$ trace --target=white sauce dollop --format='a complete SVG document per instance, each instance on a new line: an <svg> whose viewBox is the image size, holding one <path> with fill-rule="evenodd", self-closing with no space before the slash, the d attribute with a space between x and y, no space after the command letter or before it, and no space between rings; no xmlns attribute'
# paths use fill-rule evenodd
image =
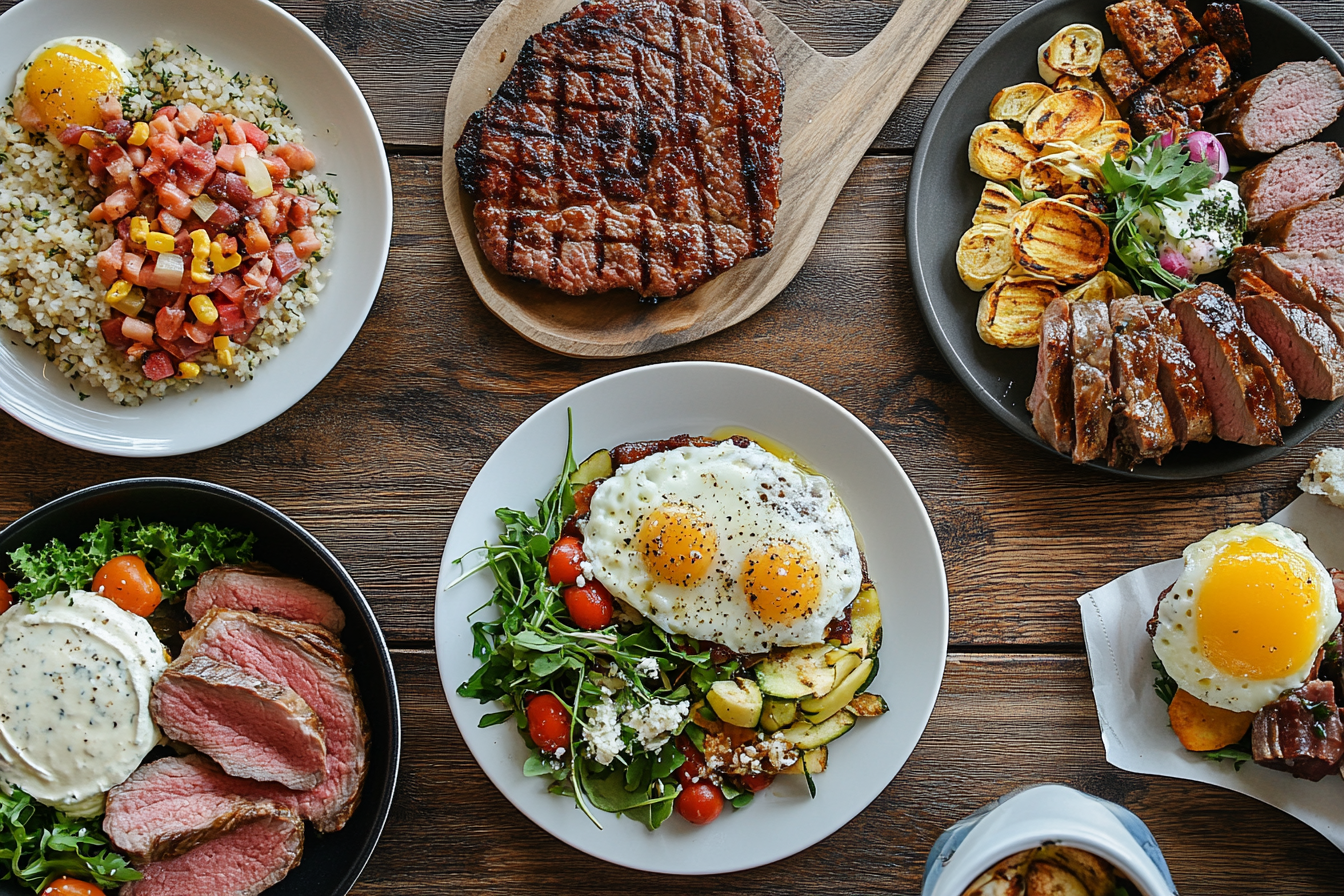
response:
<svg viewBox="0 0 1344 896"><path fill-rule="evenodd" d="M150 690L168 666L163 647L146 620L123 610L106 598L89 592L58 593L33 607L19 602L0 617L0 781L23 789L36 800L81 818L102 812L106 791L127 779L162 737L149 712Z"/></svg>

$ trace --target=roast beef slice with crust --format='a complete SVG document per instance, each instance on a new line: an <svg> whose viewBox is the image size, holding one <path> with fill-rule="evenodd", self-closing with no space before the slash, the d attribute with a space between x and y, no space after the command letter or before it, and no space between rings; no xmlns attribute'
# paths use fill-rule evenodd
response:
<svg viewBox="0 0 1344 896"><path fill-rule="evenodd" d="M1245 319L1244 312L1237 308L1242 315L1242 341L1243 355L1263 371L1273 394L1279 428L1286 428L1292 425L1300 414L1302 408L1300 396L1293 380L1282 365L1276 354L1265 340L1258 335Z"/></svg>
<svg viewBox="0 0 1344 896"><path fill-rule="evenodd" d="M140 870L144 878L124 885L120 893L124 896L256 896L285 878L302 858L304 831L302 819L290 810L275 806L272 813L246 822L180 856L151 863Z"/></svg>
<svg viewBox="0 0 1344 896"><path fill-rule="evenodd" d="M1238 283L1238 300L1249 324L1272 348L1303 398L1331 401L1344 397L1344 349L1328 325L1317 315L1306 308L1288 301L1253 274L1245 274Z"/></svg>
<svg viewBox="0 0 1344 896"><path fill-rule="evenodd" d="M1090 299L1080 299L1072 304L1073 339L1072 344L1074 411L1076 439L1072 460L1080 465L1101 458L1108 448L1114 394L1111 385L1111 363L1113 336L1106 302Z"/></svg>
<svg viewBox="0 0 1344 896"><path fill-rule="evenodd" d="M284 575L273 569L259 564L241 567L221 567L205 572L187 595L185 608L195 622L213 608L246 610L324 627L339 635L346 624L345 614L331 595L298 579Z"/></svg>
<svg viewBox="0 0 1344 896"><path fill-rule="evenodd" d="M1329 60L1321 59L1313 61L1289 62L1264 75L1247 82L1235 91L1221 111L1226 121L1210 122L1213 128L1230 132L1223 140L1233 153L1272 153L1311 139L1333 124L1344 105L1344 77Z"/></svg>
<svg viewBox="0 0 1344 896"><path fill-rule="evenodd" d="M1158 350L1158 384L1172 424L1176 447L1183 447L1192 442L1207 442L1212 439L1214 426L1204 387L1189 351L1182 342L1180 325L1174 314L1158 299L1146 299L1145 309L1152 323Z"/></svg>
<svg viewBox="0 0 1344 896"><path fill-rule="evenodd" d="M1252 230L1261 230L1277 215L1332 196L1344 183L1344 154L1334 142L1308 142L1286 149L1243 174L1239 184L1240 193L1247 208L1249 225Z"/></svg>
<svg viewBox="0 0 1344 896"><path fill-rule="evenodd" d="M1028 404L1037 433L1054 449L1066 455L1071 455L1074 447L1074 409L1072 391L1072 343L1071 310L1069 302L1061 298L1052 302L1045 310L1042 321L1042 337L1039 349L1036 378Z"/></svg>
<svg viewBox="0 0 1344 896"><path fill-rule="evenodd" d="M1264 245L1291 251L1311 252L1344 249L1344 197L1314 202L1301 208L1279 213L1268 221L1258 240Z"/></svg>
<svg viewBox="0 0 1344 896"><path fill-rule="evenodd" d="M1124 0L1106 7L1105 14L1109 26L1126 51L1136 70L1146 79L1153 79L1185 53L1186 45L1177 21L1172 12L1156 0Z"/></svg>
<svg viewBox="0 0 1344 896"><path fill-rule="evenodd" d="M1174 448L1175 438L1168 412L1159 387L1159 350L1155 333L1140 296L1115 298L1110 305L1110 318L1114 333L1112 376L1116 396L1113 420L1114 437L1113 466L1131 468L1144 460L1159 460Z"/></svg>
<svg viewBox="0 0 1344 896"><path fill-rule="evenodd" d="M295 791L311 790L326 778L326 749L323 723L307 702L291 689L258 677L234 665L201 656L173 662L152 689L150 706L153 718L166 735L210 755L229 775L261 781L273 781Z"/></svg>
<svg viewBox="0 0 1344 896"><path fill-rule="evenodd" d="M1339 254L1326 252L1323 259L1312 253L1288 253L1277 250L1248 246L1235 251L1231 271L1234 281L1247 273L1253 274L1291 302L1304 307L1321 317L1335 334L1337 339L1344 345L1344 299L1308 279L1308 275L1321 276L1330 281L1336 280L1340 274L1333 269Z"/></svg>
<svg viewBox="0 0 1344 896"><path fill-rule="evenodd" d="M367 720L346 653L334 635L326 628L243 611L214 609L208 612L185 638L180 658L187 661L199 656L238 666L256 676L289 687L308 703L321 719L326 738L326 779L312 790L294 795L300 813L323 833L341 829L353 814L361 795L368 768L369 733Z"/></svg>

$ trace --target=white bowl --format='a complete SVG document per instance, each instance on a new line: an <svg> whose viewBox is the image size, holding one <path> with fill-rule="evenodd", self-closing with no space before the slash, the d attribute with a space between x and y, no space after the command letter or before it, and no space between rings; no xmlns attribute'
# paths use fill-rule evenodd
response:
<svg viewBox="0 0 1344 896"><path fill-rule="evenodd" d="M58 441L94 452L128 456L169 456L206 449L242 436L280 415L311 391L336 365L363 325L380 285L390 243L392 220L391 178L378 129L358 86L328 48L297 19L265 0L230 0L223 4L167 0L25 0L0 16L0 93L9 96L20 66L36 46L58 37L86 35L108 39L132 55L160 37L195 47L229 70L271 75L317 156L319 173L326 174L341 198L331 255L320 263L331 272L317 305L306 311L307 325L276 357L261 364L252 382L234 386L215 378L187 392L149 400L137 408L119 407L98 390L81 401L79 382L68 379L38 351L6 328L0 328L0 406L21 422Z"/></svg>
<svg viewBox="0 0 1344 896"><path fill-rule="evenodd" d="M859 813L888 786L916 745L932 712L944 669L948 629L948 595L938 540L916 491L886 446L852 414L816 391L777 374L738 365L686 362L643 367L602 378L560 397L533 415L508 437L481 470L458 511L445 548L435 612L435 642L441 677L459 731L487 776L516 807L555 837L597 858L636 869L671 874L724 874L773 862L820 842ZM445 587L461 574L454 561L500 535L497 507L535 510L535 502L553 487L564 459L568 411L572 411L576 458L628 441L664 438L682 433L711 434L723 427L741 428L782 443L831 480L854 520L882 606L884 638L873 692L885 696L891 711L880 718L866 719L830 747L828 770L816 778L817 799L811 800L801 776L782 776L743 810L727 812L711 824L697 829L676 815L653 833L635 820L598 813L605 830L597 830L567 798L549 795L542 779L523 777L522 766L529 753L513 722L482 729L477 722L497 706L459 697L455 691L477 669L467 615L488 601L494 584L489 574L479 574L450 589Z"/></svg>

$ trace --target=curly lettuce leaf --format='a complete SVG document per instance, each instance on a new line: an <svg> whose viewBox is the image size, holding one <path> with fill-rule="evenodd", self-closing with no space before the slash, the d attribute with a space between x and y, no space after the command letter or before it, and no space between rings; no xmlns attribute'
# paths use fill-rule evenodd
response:
<svg viewBox="0 0 1344 896"><path fill-rule="evenodd" d="M112 845L102 830L98 819L74 819L57 810L38 803L20 789L15 788L9 795L0 790L0 880L11 879L40 894L55 878L70 877L91 881L107 890L142 877Z"/></svg>

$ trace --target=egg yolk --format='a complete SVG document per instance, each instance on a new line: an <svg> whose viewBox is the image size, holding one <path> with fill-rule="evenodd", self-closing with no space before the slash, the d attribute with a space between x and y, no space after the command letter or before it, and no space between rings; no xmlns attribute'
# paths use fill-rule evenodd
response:
<svg viewBox="0 0 1344 896"><path fill-rule="evenodd" d="M663 581L676 586L686 587L704 578L710 570L717 551L717 537L713 526L695 508L678 505L665 505L655 509L647 515L640 526L637 537L639 547L651 572Z"/></svg>
<svg viewBox="0 0 1344 896"><path fill-rule="evenodd" d="M1305 666L1318 650L1319 602L1320 585L1315 569L1304 557L1264 538L1256 537L1229 545L1218 554L1198 593L1197 629L1204 655L1223 672L1254 680L1270 680Z"/></svg>
<svg viewBox="0 0 1344 896"><path fill-rule="evenodd" d="M105 57L74 45L62 45L49 48L40 54L24 75L25 94L28 102L51 128L63 128L73 124L99 128L103 123L97 99L110 93L119 94L122 88L121 76Z"/></svg>
<svg viewBox="0 0 1344 896"><path fill-rule="evenodd" d="M816 610L821 594L821 580L817 565L806 547L788 542L776 541L756 547L744 559L741 579L742 587L754 611L761 620L769 624L787 625L802 619Z"/></svg>

